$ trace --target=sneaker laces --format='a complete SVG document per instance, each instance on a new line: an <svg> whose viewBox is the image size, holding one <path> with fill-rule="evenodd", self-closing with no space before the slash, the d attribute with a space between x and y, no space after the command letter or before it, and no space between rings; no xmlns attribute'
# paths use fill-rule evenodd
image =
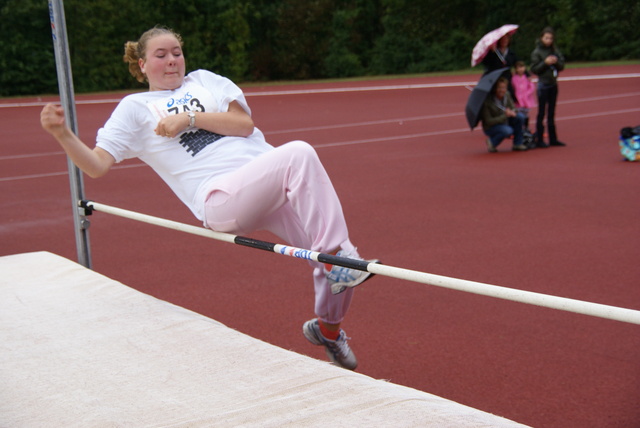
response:
<svg viewBox="0 0 640 428"><path fill-rule="evenodd" d="M347 342L351 338L346 336L343 330L337 339L333 341L326 339L326 346L328 346L334 354L338 354L345 357L350 353L350 348Z"/></svg>

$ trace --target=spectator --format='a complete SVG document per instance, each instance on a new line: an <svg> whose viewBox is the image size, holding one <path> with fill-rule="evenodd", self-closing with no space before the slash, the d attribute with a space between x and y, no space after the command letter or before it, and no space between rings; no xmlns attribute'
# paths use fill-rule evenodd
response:
<svg viewBox="0 0 640 428"><path fill-rule="evenodd" d="M486 142L489 153L497 152L497 147L504 139L513 135L513 151L524 151L528 149L523 143L523 129L524 117L515 110L515 106L507 89L508 81L505 77L500 77L494 87L492 92L486 99L483 105L481 113L481 118L483 125L483 131L488 137Z"/></svg>
<svg viewBox="0 0 640 428"><path fill-rule="evenodd" d="M555 122L555 112L558 95L558 86L557 81L558 75L564 68L565 64L565 60L562 54L555 46L555 35L552 28L546 27L542 32L536 47L531 54L531 71L539 77L537 88L538 110L536 125L536 132L534 138L535 147L543 148L548 146L544 141L544 119L546 114L549 143L550 146L565 146L566 144L558 140Z"/></svg>
<svg viewBox="0 0 640 428"><path fill-rule="evenodd" d="M515 64L515 73L512 77L511 82L517 98L514 100L517 111L522 114L524 118L524 122L523 126L525 139L531 138L532 136L529 130L529 113L530 109L536 106L536 86L531 80L524 61L517 61Z"/></svg>
<svg viewBox="0 0 640 428"><path fill-rule="evenodd" d="M492 71L507 67L509 68L501 75L508 80L508 89L514 102L517 96L511 83L512 74L511 71L518 59L516 53L510 49L512 34L506 34L498 40L495 47L489 51L482 61L485 70L483 74L486 74Z"/></svg>

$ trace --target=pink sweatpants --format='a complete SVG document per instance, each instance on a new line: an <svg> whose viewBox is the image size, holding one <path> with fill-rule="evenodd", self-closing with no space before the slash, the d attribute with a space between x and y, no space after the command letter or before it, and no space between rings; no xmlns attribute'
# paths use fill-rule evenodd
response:
<svg viewBox="0 0 640 428"><path fill-rule="evenodd" d="M313 147L302 141L293 141L267 152L232 173L228 174L213 182L209 195L205 203L205 223L213 230L240 235L245 235L257 230L268 230L282 239L289 245L321 252L328 252L341 248L356 255L356 249L348 238L348 233L340 202L331 182ZM351 303L353 288L336 295L332 294L324 274L324 264L311 261L315 291L315 313L322 320L328 323L336 324L342 321Z"/></svg>

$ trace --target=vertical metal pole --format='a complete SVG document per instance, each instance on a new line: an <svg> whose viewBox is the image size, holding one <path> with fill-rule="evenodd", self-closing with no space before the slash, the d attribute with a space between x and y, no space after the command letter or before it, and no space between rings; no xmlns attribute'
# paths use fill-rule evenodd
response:
<svg viewBox="0 0 640 428"><path fill-rule="evenodd" d="M75 106L74 92L65 19L63 0L49 0L49 9L53 41L55 53L56 65L61 104L64 109L67 124L74 133L78 136L78 130ZM90 224L83 209L78 206L78 201L84 199L83 173L75 166L71 160L67 157L71 194L74 225L78 262L88 268L92 268L88 229Z"/></svg>

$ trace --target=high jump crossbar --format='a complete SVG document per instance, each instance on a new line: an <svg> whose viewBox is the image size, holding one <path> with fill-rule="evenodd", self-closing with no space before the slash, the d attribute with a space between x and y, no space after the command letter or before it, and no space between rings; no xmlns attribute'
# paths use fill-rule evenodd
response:
<svg viewBox="0 0 640 428"><path fill-rule="evenodd" d="M538 306L586 315L640 325L640 311L538 293L437 275L361 260L357 260L289 246L244 237L212 230L135 212L87 200L82 200L77 204L86 211L87 216L94 210L158 226L226 242L302 259L337 265L379 275L481 295Z"/></svg>

